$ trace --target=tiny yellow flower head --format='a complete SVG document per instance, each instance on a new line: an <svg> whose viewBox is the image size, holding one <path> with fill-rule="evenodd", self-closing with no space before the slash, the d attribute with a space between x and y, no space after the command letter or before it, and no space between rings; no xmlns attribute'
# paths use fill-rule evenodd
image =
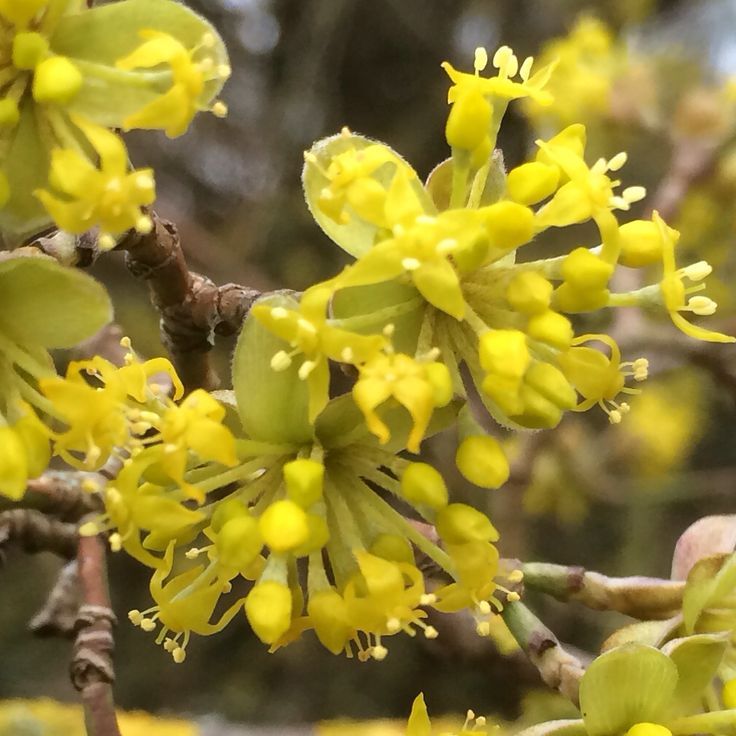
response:
<svg viewBox="0 0 736 736"><path fill-rule="evenodd" d="M200 565L174 576L164 583L172 571L174 542L167 547L165 556L153 574L150 584L150 593L156 605L144 611L132 610L128 615L131 622L148 633L154 631L159 621L163 627L157 641L169 652L176 663L184 662L191 634L210 635L221 631L243 606L243 600L236 600L213 624L211 621L215 607L223 594L229 590L229 584L217 578L213 567L205 568Z"/></svg>
<svg viewBox="0 0 736 736"><path fill-rule="evenodd" d="M308 508L322 499L323 495L323 485L325 469L323 464L311 459L301 458L285 464L283 472L289 498L303 508Z"/></svg>
<svg viewBox="0 0 736 736"><path fill-rule="evenodd" d="M711 272L711 266L704 261L677 270L675 256L675 245L680 234L667 226L656 211L652 217L659 230L662 247L663 275L660 288L664 304L673 322L682 332L691 337L706 341L728 343L736 341L734 337L693 325L682 316L681 312L691 312L697 315L712 315L718 306L711 299L701 296L688 296L704 289L705 285L701 283ZM683 279L687 279L695 285L686 287Z"/></svg>
<svg viewBox="0 0 736 736"><path fill-rule="evenodd" d="M508 479L510 471L508 461L499 443L492 437L485 435L471 435L462 440L456 452L456 465L464 477L471 482L483 488L497 488L503 485Z"/></svg>
<svg viewBox="0 0 736 736"><path fill-rule="evenodd" d="M349 620L349 613L344 599L336 589L330 587L310 594L307 606L307 614L319 640L326 648L334 654L339 654L345 650L347 644L355 635L355 630Z"/></svg>
<svg viewBox="0 0 736 736"><path fill-rule="evenodd" d="M327 318L327 308L334 290L329 284L319 284L307 290L302 296L297 310L278 306L257 305L252 309L253 316L272 332L290 345L291 352L279 351L272 357L271 366L274 371L286 370L291 364L293 358L299 355L304 356L298 372L299 379L307 382L310 396L309 417L312 422L323 409L328 399L329 372L328 359L346 363L356 364L367 360L385 345L385 337L378 335L362 335L334 326Z"/></svg>
<svg viewBox="0 0 736 736"><path fill-rule="evenodd" d="M436 510L445 507L448 502L448 491L442 475L431 465L424 463L411 463L404 472L401 478L401 488L403 496L412 503L424 505Z"/></svg>
<svg viewBox="0 0 736 736"><path fill-rule="evenodd" d="M495 52L492 63L497 70L497 76L489 78L481 77L480 73L486 68L489 59L484 48L476 49L473 74L460 72L447 62L441 64L453 83L448 93L448 102L453 105L448 118L446 129L446 137L449 145L454 148L469 151L478 162L490 155L493 145L491 125L494 118L494 103L499 107L502 115L506 103L510 100L529 96L543 104L551 102L551 97L542 89L547 85L554 63L531 75L533 60L530 56L520 66L517 58L509 47L503 46ZM512 81L518 75L520 81ZM500 123L500 114L496 119Z"/></svg>
<svg viewBox="0 0 736 736"><path fill-rule="evenodd" d="M439 363L424 364L404 354L379 354L371 360L360 366L360 376L353 389L354 400L365 416L369 429L384 445L390 438L389 429L374 410L392 397L411 414L413 426L407 441L407 448L413 452L418 452L420 443L428 426L433 410L448 403L452 395L451 381L445 366Z"/></svg>
<svg viewBox="0 0 736 736"><path fill-rule="evenodd" d="M291 592L286 584L273 580L267 580L256 584L248 594L245 604L245 613L252 628L261 641L267 644L272 644L282 637L290 627L292 612L292 596Z"/></svg>
<svg viewBox="0 0 736 736"><path fill-rule="evenodd" d="M634 724L626 733L625 736L672 736L672 732L664 725L653 723L642 722Z"/></svg>
<svg viewBox="0 0 736 736"><path fill-rule="evenodd" d="M13 500L19 500L24 495L28 478L26 452L26 448L20 436L9 426L0 426L0 442L3 449L0 455L0 493Z"/></svg>
<svg viewBox="0 0 736 736"><path fill-rule="evenodd" d="M344 595L349 621L354 628L376 636L377 643L367 655L382 660L386 655L386 650L381 643L381 636L395 634L402 630L412 633L414 625L424 630L426 638L436 638L437 631L423 623L427 613L418 608L425 595L423 576L413 564L386 560L361 550L355 554L360 571L350 579L345 588Z"/></svg>
<svg viewBox="0 0 736 736"><path fill-rule="evenodd" d="M190 451L194 452L202 461L214 461L227 466L236 465L235 442L233 435L222 423L225 416L225 408L203 389L197 389L188 395L181 404L169 406L157 423L161 439L165 448L160 465L161 469L177 482L187 495L202 501L203 497L196 487L186 482L184 476Z"/></svg>
<svg viewBox="0 0 736 736"><path fill-rule="evenodd" d="M113 236L133 227L143 233L151 230L151 221L141 208L151 204L155 198L153 172L149 169L129 171L126 147L116 133L75 117L75 124L84 134L100 157L99 168L76 149L53 149L49 182L62 196L46 190L36 190L36 195L62 229L79 234L99 224L101 230L100 245L110 247L115 243Z"/></svg>
<svg viewBox="0 0 736 736"><path fill-rule="evenodd" d="M574 339L571 349L559 355L559 365L565 376L582 396L583 400L575 409L583 412L597 403L608 415L611 423L619 423L623 415L629 411L629 405L625 402L617 403L616 398L621 393L632 395L638 394L640 390L624 386L627 377L631 377L638 382L646 380L648 372L648 362L641 358L631 362L622 363L620 350L616 342L610 336L603 334L587 334ZM597 341L607 345L611 353L610 359L602 352L593 348L579 346L588 341Z"/></svg>
<svg viewBox="0 0 736 736"><path fill-rule="evenodd" d="M543 108L530 99L523 108L535 124L552 129L556 129L573 122L593 123L605 118L611 111L612 91L617 80L625 73L627 66L626 52L623 44L617 43L610 29L602 22L592 17L584 16L577 20L576 24L567 36L553 40L544 47L540 59L541 63L556 61L556 67L547 88L553 97L553 103Z"/></svg>
<svg viewBox="0 0 736 736"><path fill-rule="evenodd" d="M289 500L281 500L273 503L264 511L259 520L259 529L265 543L274 553L282 553L294 550L306 543L309 538L310 531L307 514L299 505Z"/></svg>
<svg viewBox="0 0 736 736"><path fill-rule="evenodd" d="M168 66L171 73L172 85L166 92L126 119L124 125L126 130L134 128L162 128L169 137L177 137L185 132L194 116L201 109L200 102L207 80L228 78L230 71L229 67L217 66L206 54L208 39L204 39L201 45L190 51L176 38L168 33L152 30L141 30L140 35L144 42L127 56L118 60L115 66L124 70L156 68L162 65ZM198 56L201 48L206 53L197 62L193 57Z"/></svg>

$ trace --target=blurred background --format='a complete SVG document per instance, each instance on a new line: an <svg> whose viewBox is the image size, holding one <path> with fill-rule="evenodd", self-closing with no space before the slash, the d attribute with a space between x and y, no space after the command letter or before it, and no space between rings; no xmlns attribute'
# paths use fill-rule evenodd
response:
<svg viewBox="0 0 736 736"><path fill-rule="evenodd" d="M561 58L552 85L558 103L544 110L512 102L499 139L509 167L522 162L538 136L548 137L573 121L588 125L590 160L627 149L630 161L621 173L625 185L644 184L654 198L675 191L670 223L682 231L681 260L707 259L716 267L708 292L720 305L715 328L735 333L736 196L736 0L205 0L187 3L212 20L227 42L234 72L222 95L230 110L227 120L201 115L185 138L172 140L156 134L130 136L133 162L157 169L159 214L177 223L191 268L221 284L233 281L260 288L302 288L339 270L348 259L313 223L303 201L299 179L304 149L343 126L386 142L412 163L422 177L449 154L444 138L447 79L440 62L471 70L474 47L509 44L520 58L530 55ZM685 528L702 515L733 512L736 483L736 355L734 347L691 345L668 322L625 311L584 323L588 332L604 327L617 336L628 360L643 355L651 360L653 376L621 425L610 427L601 411L566 418L556 431L517 437L500 434L515 461L512 479L504 489L481 496L452 471L451 442L439 436L426 450L451 478L457 496L485 506L502 535L500 546L503 556L581 565L610 574L646 574L668 577L673 544ZM564 704L534 693L540 681L499 631L495 639L479 639L470 622L457 617L435 620L441 638L433 642L396 637L386 661L361 663L331 656L309 636L271 656L252 636L243 616L218 636L192 642L185 665L177 665L142 632L126 623L126 610L147 606L147 572L121 556L111 557L113 603L121 621L117 634L117 699L122 707L273 725L307 723L339 717L405 717L418 690L424 691L433 713L462 712L469 706L479 712L541 720L566 713ZM0 698L46 695L73 701L67 674L69 642L34 639L25 627L54 581L59 565L55 558L10 556L0 572ZM118 321L143 356L161 354L157 322L143 284L133 281L115 254L99 261L94 271L113 291ZM529 595L529 603L563 641L593 653L611 631L627 622L624 616L595 613ZM591 229L563 229L564 250L594 242ZM221 375L226 376L231 343L221 339L216 348ZM690 177L687 166L692 157L703 165Z"/></svg>

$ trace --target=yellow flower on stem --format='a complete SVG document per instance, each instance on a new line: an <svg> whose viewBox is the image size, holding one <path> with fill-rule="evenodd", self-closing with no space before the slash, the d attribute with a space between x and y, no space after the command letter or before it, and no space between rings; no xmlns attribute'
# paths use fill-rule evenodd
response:
<svg viewBox="0 0 736 736"><path fill-rule="evenodd" d="M206 568L200 565L175 576L165 583L165 579L172 573L174 546L173 542L167 549L163 562L153 574L150 584L150 591L156 605L144 611L133 610L128 613L131 622L146 631L154 631L158 620L163 625L156 640L169 652L176 663L183 663L191 633L210 635L221 631L244 605L244 599L237 600L226 610L214 624L210 622L216 605L222 594L229 591L231 584L218 578L216 564L212 563ZM172 638L166 635L173 631Z"/></svg>
<svg viewBox="0 0 736 736"><path fill-rule="evenodd" d="M625 380L629 376L638 382L644 381L648 374L648 361L642 357L630 362L621 362L621 351L614 339L605 334L586 334L573 339L573 347L559 356L558 363L565 376L584 399L573 410L578 411L585 411L597 404L606 412L612 425L620 423L623 415L629 411L629 403L616 401L616 397L621 393L632 395L639 394L640 390L624 386ZM611 354L610 359L601 351L588 347L578 347L589 341L598 341L609 347Z"/></svg>
<svg viewBox="0 0 736 736"><path fill-rule="evenodd" d="M99 168L78 149L58 148L53 150L49 178L50 186L64 196L59 196L44 189L35 190L35 194L61 228L72 233L81 233L96 225L100 227L99 245L105 249L115 246L114 235L132 228L144 233L149 232L152 226L151 218L141 209L154 201L156 195L152 169L129 170L127 151L122 139L112 131L74 116L72 121L83 132L100 158Z"/></svg>
<svg viewBox="0 0 736 736"><path fill-rule="evenodd" d="M203 501L204 497L202 493L196 486L186 482L184 475L190 450L196 453L201 460L215 461L227 466L236 465L235 441L232 434L222 423L226 412L224 406L201 388L190 393L180 405L173 405L164 413L159 426L160 437L164 445L160 463L161 469L177 482L188 497Z"/></svg>
<svg viewBox="0 0 736 736"><path fill-rule="evenodd" d="M215 37L205 33L201 44L190 51L178 39L167 33L148 29L139 32L145 42L127 56L118 60L115 65L120 69L130 70L168 65L171 70L173 82L169 90L123 121L125 129L140 128L163 128L169 137L177 137L185 132L194 116L202 108L198 103L207 81L214 79L226 79L231 72L228 65L215 66L211 59L206 58L198 63L193 58L199 49L214 45ZM212 108L213 112L222 115L227 111L222 103L215 103Z"/></svg>
<svg viewBox="0 0 736 736"><path fill-rule="evenodd" d="M304 356L298 372L299 378L307 382L309 389L309 418L312 423L328 401L329 373L328 359L353 364L365 362L385 345L386 339L379 335L363 336L331 325L327 318L327 307L334 291L328 284L321 284L307 290L302 296L297 310L280 306L256 305L252 310L253 315L273 333L290 344L291 352L279 351L272 357L271 366L276 371L287 369L291 364L292 358L300 354Z"/></svg>
<svg viewBox="0 0 736 736"><path fill-rule="evenodd" d="M422 363L405 354L379 354L359 367L360 376L353 389L353 398L364 415L369 429L384 445L390 438L389 429L374 410L390 398L395 398L411 414L413 426L407 441L407 450L418 453L420 444L435 408L447 405L452 397L451 378L445 365L438 362Z"/></svg>
<svg viewBox="0 0 736 736"><path fill-rule="evenodd" d="M735 337L709 330L692 324L682 316L681 312L690 312L696 315L708 316L715 313L717 306L713 300L703 296L688 296L704 289L705 285L700 282L710 274L713 268L706 262L702 261L677 270L675 256L675 245L680 234L668 227L656 211L652 217L658 228L662 245L663 275L660 288L664 304L675 326L687 335L696 339L712 342L730 343L736 341ZM683 281L685 277L696 285L686 287Z"/></svg>

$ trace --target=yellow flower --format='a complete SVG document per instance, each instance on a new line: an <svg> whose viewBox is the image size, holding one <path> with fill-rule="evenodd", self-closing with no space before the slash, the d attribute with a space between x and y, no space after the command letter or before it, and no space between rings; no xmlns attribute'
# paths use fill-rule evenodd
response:
<svg viewBox="0 0 736 736"><path fill-rule="evenodd" d="M210 58L196 63L194 57L200 48L214 44L215 38L205 35L201 44L190 51L177 39L167 33L153 30L142 30L139 35L145 42L127 56L118 60L115 66L124 70L158 67L165 64L171 68L172 84L169 90L123 121L125 129L140 128L163 128L169 137L177 137L185 132L194 116L201 108L198 102L208 81L212 79L223 79L229 77L230 69L225 65L214 67ZM219 112L222 103L214 103L213 112Z"/></svg>
<svg viewBox="0 0 736 736"><path fill-rule="evenodd" d="M663 275L660 288L664 304L674 324L685 334L696 339L713 342L730 343L736 341L735 337L709 330L692 324L682 316L681 312L691 312L697 315L713 315L717 307L716 303L706 297L700 296L689 297L689 295L700 291L706 287L700 282L710 274L712 270L708 262L702 261L677 270L675 256L675 245L680 234L667 226L656 211L652 217L658 228L662 245ZM686 287L684 283L685 278L694 283L694 286Z"/></svg>
<svg viewBox="0 0 736 736"><path fill-rule="evenodd" d="M405 354L379 354L359 367L360 376L353 389L354 400L365 416L368 427L384 445L390 438L389 429L376 413L375 409L393 396L412 416L413 426L407 441L407 449L417 453L434 408L445 406L452 397L452 388L449 374L444 364L436 362L422 363Z"/></svg>
<svg viewBox="0 0 736 736"><path fill-rule="evenodd" d="M163 471L176 481L189 497L202 501L204 496L195 486L186 482L184 478L189 451L195 452L202 461L214 461L229 466L237 464L234 435L222 424L226 412L224 406L201 388L190 393L181 404L172 406L163 413L160 423L156 422L164 448L159 465Z"/></svg>
<svg viewBox="0 0 736 736"><path fill-rule="evenodd" d="M191 633L210 635L221 631L243 606L245 600L239 599L227 608L215 623L210 622L215 608L222 594L230 589L229 582L218 579L216 566L211 565L207 568L198 566L172 577L167 583L163 582L172 572L174 545L172 542L168 547L163 561L153 574L150 584L150 591L156 605L144 611L133 610L128 613L131 622L146 631L154 631L157 621L163 624L157 640L170 653L175 662L180 663L184 661ZM171 631L174 636L167 636Z"/></svg>
<svg viewBox="0 0 736 736"><path fill-rule="evenodd" d="M364 362L383 347L386 339L379 335L365 336L332 326L328 321L326 311L333 292L329 285L320 284L307 290L302 296L297 310L278 306L256 305L252 310L253 315L277 336L289 343L292 352L280 351L274 355L270 365L275 370L284 370L291 365L292 358L298 355L304 355L299 371L299 378L307 382L310 394L309 417L312 423L328 401L329 369L327 359L354 364Z"/></svg>
<svg viewBox="0 0 736 736"><path fill-rule="evenodd" d="M583 16L577 20L569 34L565 37L554 39L545 46L540 57L540 63L557 61L554 73L547 87L553 98L553 103L543 108L532 100L525 101L524 110L535 124L553 129L575 122L593 123L610 113L613 86L625 70L626 55L623 44L616 43L613 34L605 24L593 17Z"/></svg>
<svg viewBox="0 0 736 736"><path fill-rule="evenodd" d="M14 412L16 418L12 424L1 424L6 421L0 412L0 474L0 493L14 500L18 500L24 495L28 478L37 478L46 468L50 458L49 433L30 405L24 402L18 402Z"/></svg>
<svg viewBox="0 0 736 736"><path fill-rule="evenodd" d="M356 629L376 635L376 643L368 654L379 661L388 654L381 642L382 635L393 635L403 630L413 633L413 625L423 629L426 637L431 639L437 636L437 631L422 620L428 614L418 608L424 598L424 577L413 564L386 560L361 550L356 556L360 572L350 579L345 587L344 595L349 623Z"/></svg>
<svg viewBox="0 0 736 736"><path fill-rule="evenodd" d="M143 530L153 532L164 548L170 541L187 534L204 520L205 516L201 511L185 507L182 502L181 495L176 492L170 492L160 486L142 482L143 477L159 460L158 448L150 448L125 461L116 479L107 486L102 493L105 509L105 513L80 528L80 533L92 535L114 530L109 541L114 551L122 549L145 565L156 568L161 564L161 560L142 545L141 534Z"/></svg>
<svg viewBox="0 0 736 736"><path fill-rule="evenodd" d="M46 190L36 190L35 194L61 228L71 233L81 233L99 224L101 230L99 242L102 247L113 247L115 243L113 236L133 227L143 233L150 231L152 225L150 217L143 212L142 207L149 205L156 199L152 169L129 170L127 152L121 138L110 130L73 116L74 123L84 134L100 157L99 168L77 149L53 149L49 179L52 188L62 193L61 197Z"/></svg>
<svg viewBox="0 0 736 736"><path fill-rule="evenodd" d="M606 412L611 423L618 424L630 408L627 402L618 403L615 398L621 393L632 395L640 393L640 390L624 386L627 377L631 376L638 382L645 380L648 374L648 360L640 358L632 362L621 362L620 350L614 339L604 334L586 334L573 339L573 347L559 356L558 362L564 374L584 399L575 407L575 411L585 411L597 404ZM601 351L588 347L577 347L589 341L597 341L607 345L611 353L610 359Z"/></svg>
<svg viewBox="0 0 736 736"><path fill-rule="evenodd" d="M602 158L590 167L586 164L581 152L565 141L566 130L548 142L538 140L537 144L547 160L557 166L569 180L559 188L550 201L541 207L536 214L537 225L540 230L552 226L561 227L594 219L600 230L603 240L603 258L610 263L615 263L619 254L617 222L611 213L612 209L628 210L631 204L642 199L647 194L643 186L628 187L619 195L612 192L621 182L609 179L608 173L617 171L626 163L627 157L623 151L607 161ZM570 126L575 129L583 126Z"/></svg>
<svg viewBox="0 0 736 736"><path fill-rule="evenodd" d="M147 380L158 372L166 372L172 379L175 389L174 398L180 398L183 391L181 383L169 361L162 359L154 359L141 363L133 361L119 368L99 356L90 360L69 363L65 378L56 377L40 380L39 386L44 395L50 400L60 419L68 425L67 430L55 434L55 452L70 464L81 469L94 470L102 466L116 446L125 446L133 434L150 430L150 421L138 427L139 413L127 400L132 399L139 404L158 397L157 387L148 385ZM85 376L103 383L98 387L93 386ZM83 459L76 458L75 452L85 453Z"/></svg>
<svg viewBox="0 0 736 736"><path fill-rule="evenodd" d="M520 66L517 58L509 47L503 45L495 53L492 62L498 73L496 77L484 78L479 75L487 67L488 59L486 49L476 48L474 63L474 74L459 72L448 62L443 62L442 66L453 83L448 93L448 102L453 106L448 117L446 132L447 141L453 149L460 149L470 152L475 165L480 166L492 151L499 124L508 101L528 96L543 104L551 103L552 97L543 89L549 79L555 63L548 65L531 76L533 60L530 56ZM512 81L518 74L520 81ZM496 100L498 109L493 106Z"/></svg>

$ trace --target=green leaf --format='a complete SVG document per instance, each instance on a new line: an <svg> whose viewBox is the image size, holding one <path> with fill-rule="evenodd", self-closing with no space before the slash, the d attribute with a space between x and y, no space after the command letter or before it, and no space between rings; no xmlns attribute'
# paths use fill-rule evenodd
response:
<svg viewBox="0 0 736 736"><path fill-rule="evenodd" d="M299 362L295 361L287 370L276 372L271 367L271 358L280 350L289 350L289 345L269 331L256 319L249 315L246 320L237 342L233 363L233 385L239 414L245 431L253 439L281 443L306 443L312 439L313 433L308 420L308 408L309 398L307 384L298 377ZM280 306L291 309L298 309L298 302L291 296L276 293L258 301L272 307Z"/></svg>
<svg viewBox="0 0 736 736"><path fill-rule="evenodd" d="M671 706L678 679L677 667L666 655L652 647L640 645L626 645L603 654L593 661L580 681L580 705L588 736L619 736L627 731L633 724L641 722L661 722Z"/></svg>
<svg viewBox="0 0 736 736"><path fill-rule="evenodd" d="M0 261L0 331L20 344L36 343L48 348L59 348L70 347L93 335L112 319L112 308L110 300L104 287L88 275L78 270L62 266L52 259L44 257L20 257Z"/></svg>
<svg viewBox="0 0 736 736"><path fill-rule="evenodd" d="M703 634L672 640L663 646L662 650L676 665L678 672L678 679L673 706L678 714L684 714L697 710L704 690L710 685L721 663L728 644L728 633L720 634Z"/></svg>
<svg viewBox="0 0 736 736"><path fill-rule="evenodd" d="M322 190L329 184L329 180L322 171L327 170L333 157L352 149L361 150L378 144L383 146L393 160L388 161L373 173L372 177L385 187L389 185L399 166L409 169L412 173L410 185L427 214L435 214L436 210L433 203L416 174L407 162L390 148L374 140L352 133L341 133L321 140L314 144L310 152L317 158L317 163L306 161L302 175L302 180L306 202L313 217L325 233L341 248L356 258L361 256L373 246L379 233L378 227L354 216L347 224L339 224L325 213L318 204Z"/></svg>
<svg viewBox="0 0 736 736"><path fill-rule="evenodd" d="M736 589L736 553L727 557L723 555L716 555L702 559L692 567L688 576L683 598L683 614L686 631L692 632L702 611L709 606L713 606L730 594Z"/></svg>
<svg viewBox="0 0 736 736"><path fill-rule="evenodd" d="M39 199L32 194L36 189L46 186L49 163L49 152L40 137L33 102L29 99L21 106L19 123L10 134L12 139L3 162L3 172L7 177L10 190L10 198L4 207L0 209L0 229L6 246L13 247L21 244L30 236L48 227L52 221Z"/></svg>
<svg viewBox="0 0 736 736"><path fill-rule="evenodd" d="M153 30L167 33L178 40L189 50L199 46L205 34L211 34L215 44L207 50L207 56L213 60L215 66L228 64L227 52L223 42L211 24L183 4L169 0L123 0L118 2L98 6L84 12L64 17L60 22L51 40L51 51L75 59L84 77L83 87L68 107L69 111L80 114L102 125L113 127L121 126L123 120L149 103L168 89L171 84L171 75L158 69L126 71L115 68L115 62L130 53L144 41L138 33L142 30ZM218 77L207 82L199 100L205 107L220 91L224 80Z"/></svg>
<svg viewBox="0 0 736 736"><path fill-rule="evenodd" d="M658 647L682 625L682 617L679 615L663 621L646 621L633 623L623 627L616 631L607 638L601 648L602 653L626 644L643 644Z"/></svg>
<svg viewBox="0 0 736 736"><path fill-rule="evenodd" d="M335 319L350 321L339 325L361 334L380 334L385 326L390 323L394 325L394 333L390 337L395 351L414 354L426 306L426 302L412 286L394 281L388 281L383 283L367 286L358 286L339 290L333 298L332 305L332 314Z"/></svg>

